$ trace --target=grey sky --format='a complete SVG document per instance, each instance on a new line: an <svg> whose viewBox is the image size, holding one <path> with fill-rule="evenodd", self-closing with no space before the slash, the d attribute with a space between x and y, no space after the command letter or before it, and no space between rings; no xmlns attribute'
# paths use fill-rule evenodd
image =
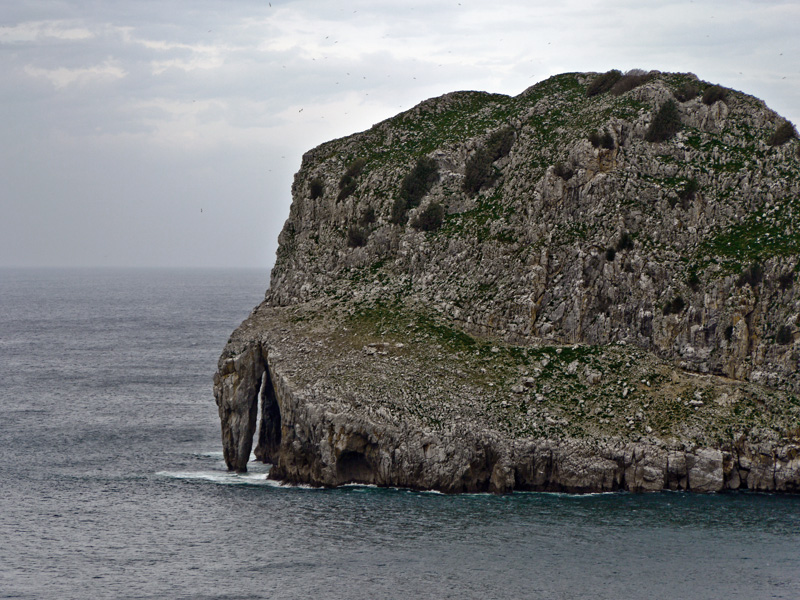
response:
<svg viewBox="0 0 800 600"><path fill-rule="evenodd" d="M449 0L445 2L280 0L140 0L19 0L5 3L0 11L0 87L2 147L0 151L0 266L217 266L272 267L279 232L289 211L291 179L305 151L326 140L362 130L429 97L465 88L515 95L551 75L563 72L637 68L695 72L699 77L751 93L794 122L800 121L800 2L736 1L497 1Z"/></svg>

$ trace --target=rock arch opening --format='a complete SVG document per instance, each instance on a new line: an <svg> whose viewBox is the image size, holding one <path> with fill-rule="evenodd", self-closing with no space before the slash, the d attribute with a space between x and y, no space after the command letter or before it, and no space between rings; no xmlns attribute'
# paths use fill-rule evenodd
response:
<svg viewBox="0 0 800 600"><path fill-rule="evenodd" d="M265 360L262 383L259 395L260 408L259 413L260 422L257 431L257 442L255 453L257 459L266 463L274 463L277 457L281 441L281 413L269 366Z"/></svg>

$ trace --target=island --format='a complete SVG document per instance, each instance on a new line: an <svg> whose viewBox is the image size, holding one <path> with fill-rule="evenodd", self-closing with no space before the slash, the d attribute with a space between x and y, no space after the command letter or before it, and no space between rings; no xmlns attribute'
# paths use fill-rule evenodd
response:
<svg viewBox="0 0 800 600"><path fill-rule="evenodd" d="M607 71L553 76L516 96L466 91L430 99L363 132L325 143L305 154L292 187L292 200L265 299L229 337L213 381L227 468L245 472L251 452L270 465L269 478L324 487L354 483L446 492L556 491L574 493L659 490L800 492L800 145L795 127L756 98L684 73Z"/></svg>

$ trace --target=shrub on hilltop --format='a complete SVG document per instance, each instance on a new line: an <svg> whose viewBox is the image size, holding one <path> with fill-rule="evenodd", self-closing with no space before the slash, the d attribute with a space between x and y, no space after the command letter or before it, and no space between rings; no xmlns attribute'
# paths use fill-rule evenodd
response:
<svg viewBox="0 0 800 600"><path fill-rule="evenodd" d="M782 325L778 331L776 337L776 343L783 345L787 345L793 341L793 336L791 328L786 325Z"/></svg>
<svg viewBox="0 0 800 600"><path fill-rule="evenodd" d="M396 224L405 224L407 211L419 205L432 186L439 178L438 163L432 158L424 156L419 158L413 169L402 179L400 194L396 199L392 207L390 218L390 222Z"/></svg>
<svg viewBox="0 0 800 600"><path fill-rule="evenodd" d="M410 173L405 176L401 184L401 196L405 199L408 208L413 208L419 205L422 199L428 192L432 186L439 178L438 166L435 160L426 156L418 159L417 163Z"/></svg>
<svg viewBox="0 0 800 600"><path fill-rule="evenodd" d="M602 134L596 131L591 133L588 138L593 147L611 150L615 148L615 141L613 135L606 129Z"/></svg>
<svg viewBox="0 0 800 600"><path fill-rule="evenodd" d="M663 307L663 313L666 317L671 314L678 314L682 312L685 307L685 302L681 296L676 296L671 300L665 303Z"/></svg>
<svg viewBox="0 0 800 600"><path fill-rule="evenodd" d="M391 224L401 225L406 224L408 207L405 199L401 197L397 197L392 206L389 220Z"/></svg>
<svg viewBox="0 0 800 600"><path fill-rule="evenodd" d="M798 134L793 124L788 121L783 121L777 128L769 138L767 143L771 146L780 146L797 137Z"/></svg>
<svg viewBox="0 0 800 600"><path fill-rule="evenodd" d="M697 179L693 177L687 180L681 190L677 192L678 197L680 200L683 208L685 209L689 207L689 203L695 198L697 193L699 190L699 185Z"/></svg>
<svg viewBox="0 0 800 600"><path fill-rule="evenodd" d="M317 177L312 179L309 185L309 192L311 200L315 200L323 196L324 192L324 184L321 178Z"/></svg>
<svg viewBox="0 0 800 600"><path fill-rule="evenodd" d="M588 86L587 89L587 97L591 97L608 91L622 78L622 74L619 70L613 69L594 78Z"/></svg>
<svg viewBox="0 0 800 600"><path fill-rule="evenodd" d="M376 222L376 214L374 208L368 205L362 212L359 218L358 223L360 227L365 227Z"/></svg>
<svg viewBox="0 0 800 600"><path fill-rule="evenodd" d="M362 172L366 164L366 160L363 158L357 158L348 165L345 173L341 178L339 184L340 191L337 200L341 201L347 198L355 191L357 183L356 179Z"/></svg>
<svg viewBox="0 0 800 600"><path fill-rule="evenodd" d="M785 290L789 289L793 286L794 282L794 272L790 271L781 274L778 279L781 290Z"/></svg>
<svg viewBox="0 0 800 600"><path fill-rule="evenodd" d="M725 101L727 97L727 90L723 87L718 85L714 85L707 88L704 92L702 98L702 102L707 105L712 105L719 101Z"/></svg>
<svg viewBox="0 0 800 600"><path fill-rule="evenodd" d="M554 167L554 174L558 177L565 181L567 181L572 178L573 174L573 170L568 166L561 162L558 162Z"/></svg>
<svg viewBox="0 0 800 600"><path fill-rule="evenodd" d="M681 129L682 125L678 105L674 100L670 99L665 102L660 108L654 117L645 135L645 140L652 142L663 142L673 137Z"/></svg>
<svg viewBox="0 0 800 600"><path fill-rule="evenodd" d="M680 192L679 195L682 200L689 200L694 198L696 194L699 190L699 186L698 182L696 178L692 177L686 181L683 188Z"/></svg>
<svg viewBox="0 0 800 600"><path fill-rule="evenodd" d="M355 248L364 246L367 242L369 233L364 229L354 226L350 226L347 233L347 242L349 247Z"/></svg>
<svg viewBox="0 0 800 600"><path fill-rule="evenodd" d="M633 249L634 246L632 236L627 232L623 232L621 235L616 247L616 251L622 251L626 250Z"/></svg>
<svg viewBox="0 0 800 600"><path fill-rule="evenodd" d="M739 286L749 285L753 288L757 287L763 279L763 267L758 263L753 263L742 272L737 282Z"/></svg>
<svg viewBox="0 0 800 600"><path fill-rule="evenodd" d="M467 161L465 168L465 176L463 187L466 192L475 194L485 185L493 181L496 176L493 166L494 162L508 155L515 141L515 133L513 127L507 126L496 131L490 136L485 144L477 149Z"/></svg>
<svg viewBox="0 0 800 600"><path fill-rule="evenodd" d="M434 231L439 229L443 222L445 212L443 206L436 202L432 202L422 211L416 216L412 223L414 228L424 231Z"/></svg>
<svg viewBox="0 0 800 600"><path fill-rule="evenodd" d="M612 96L619 96L644 84L651 80L653 76L650 74L638 69L630 70L622 76L610 87L609 92Z"/></svg>
<svg viewBox="0 0 800 600"><path fill-rule="evenodd" d="M699 86L694 82L684 82L674 93L675 98L682 103L687 102L697 97L700 93Z"/></svg>

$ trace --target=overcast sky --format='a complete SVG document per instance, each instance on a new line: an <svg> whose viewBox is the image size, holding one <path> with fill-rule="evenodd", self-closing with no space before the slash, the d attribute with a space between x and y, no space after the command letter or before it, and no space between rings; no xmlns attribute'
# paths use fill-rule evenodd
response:
<svg viewBox="0 0 800 600"><path fill-rule="evenodd" d="M466 88L515 95L537 82L560 72L637 68L695 72L699 77L756 95L795 124L800 120L800 2L686 0L447 1L195 0L3 0L0 10L0 89L2 140L0 164L0 266L218 266L271 268L278 234L289 212L291 180L305 151L325 141L365 129L432 96Z"/></svg>

